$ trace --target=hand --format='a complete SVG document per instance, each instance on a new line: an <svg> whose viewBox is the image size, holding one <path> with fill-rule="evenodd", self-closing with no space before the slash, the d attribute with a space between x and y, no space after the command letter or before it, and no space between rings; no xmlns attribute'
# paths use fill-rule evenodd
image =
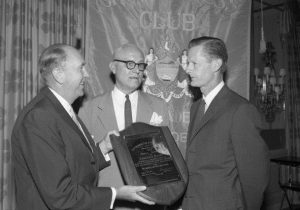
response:
<svg viewBox="0 0 300 210"><path fill-rule="evenodd" d="M156 204L152 201L150 201L137 194L137 192L140 192L146 190L146 187L144 186L134 186L126 185L121 187L115 190L117 191L116 198L118 199L132 201L138 201L143 203L145 204L152 205Z"/></svg>
<svg viewBox="0 0 300 210"><path fill-rule="evenodd" d="M109 153L113 149L111 143L110 139L110 135L113 135L111 134L118 136L119 136L119 132L115 131L117 130L111 130L113 131L109 131L106 135L104 139L99 143L99 146L101 150L104 155Z"/></svg>

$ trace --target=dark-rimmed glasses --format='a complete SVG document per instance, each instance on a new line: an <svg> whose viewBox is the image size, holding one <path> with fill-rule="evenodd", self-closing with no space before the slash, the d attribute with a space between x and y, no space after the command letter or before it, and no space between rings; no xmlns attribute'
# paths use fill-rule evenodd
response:
<svg viewBox="0 0 300 210"><path fill-rule="evenodd" d="M144 71L146 69L147 65L146 63L136 63L133 61L127 61L115 59L113 61L121 62L126 64L127 69L132 70L136 67L136 65L138 66L138 70L140 71Z"/></svg>

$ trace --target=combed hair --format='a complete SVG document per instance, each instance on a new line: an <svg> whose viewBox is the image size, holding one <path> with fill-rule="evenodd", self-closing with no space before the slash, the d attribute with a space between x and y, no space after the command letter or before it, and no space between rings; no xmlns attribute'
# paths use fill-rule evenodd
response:
<svg viewBox="0 0 300 210"><path fill-rule="evenodd" d="M46 83L47 83L47 79L50 74L51 74L52 70L63 65L67 58L67 54L65 49L71 46L64 44L54 44L44 50L41 55L38 62L38 66L40 71L41 76Z"/></svg>
<svg viewBox="0 0 300 210"><path fill-rule="evenodd" d="M207 56L208 59L214 58L215 59L221 59L222 61L222 67L221 65L220 70L223 74L227 69L227 67L228 55L225 43L220 39L219 38L204 36L202 37L196 38L191 40L189 43L188 47L189 49L197 46L201 46L203 50L203 51Z"/></svg>

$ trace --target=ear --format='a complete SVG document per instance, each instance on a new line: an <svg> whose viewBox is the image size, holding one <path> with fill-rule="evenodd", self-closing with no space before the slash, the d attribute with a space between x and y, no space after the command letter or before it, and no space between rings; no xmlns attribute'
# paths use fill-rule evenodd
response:
<svg viewBox="0 0 300 210"><path fill-rule="evenodd" d="M64 71L60 68L56 67L58 68L54 68L52 71L52 74L54 79L57 83L62 84L64 83L65 77Z"/></svg>
<svg viewBox="0 0 300 210"><path fill-rule="evenodd" d="M219 59L213 59L212 63L214 71L219 71L221 66L222 66L222 60L218 58Z"/></svg>
<svg viewBox="0 0 300 210"><path fill-rule="evenodd" d="M117 73L116 72L116 63L114 62L110 62L109 67L113 74Z"/></svg>

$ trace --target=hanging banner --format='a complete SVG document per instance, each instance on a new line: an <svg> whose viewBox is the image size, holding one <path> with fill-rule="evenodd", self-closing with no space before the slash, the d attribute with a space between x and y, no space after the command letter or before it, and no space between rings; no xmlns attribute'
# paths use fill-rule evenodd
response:
<svg viewBox="0 0 300 210"><path fill-rule="evenodd" d="M112 89L113 83L110 79L111 72L108 67L115 49L128 42L133 43L140 47L146 56L146 61L149 65L145 74L146 75L143 87L144 91L162 98L166 101L169 107L169 114L171 122L170 129L181 152L185 156L185 146L189 121L189 111L193 98L188 85L188 76L185 71L187 64L186 50L189 41L194 38L202 36L213 36L223 39L227 46L229 54L228 70L225 82L234 90L248 99L249 89L250 47L250 35L251 1L243 0L218 0L214 1L206 0L107 0L89 0L89 15L88 26L86 59L90 73L90 81L89 90L91 95L101 94Z"/></svg>

